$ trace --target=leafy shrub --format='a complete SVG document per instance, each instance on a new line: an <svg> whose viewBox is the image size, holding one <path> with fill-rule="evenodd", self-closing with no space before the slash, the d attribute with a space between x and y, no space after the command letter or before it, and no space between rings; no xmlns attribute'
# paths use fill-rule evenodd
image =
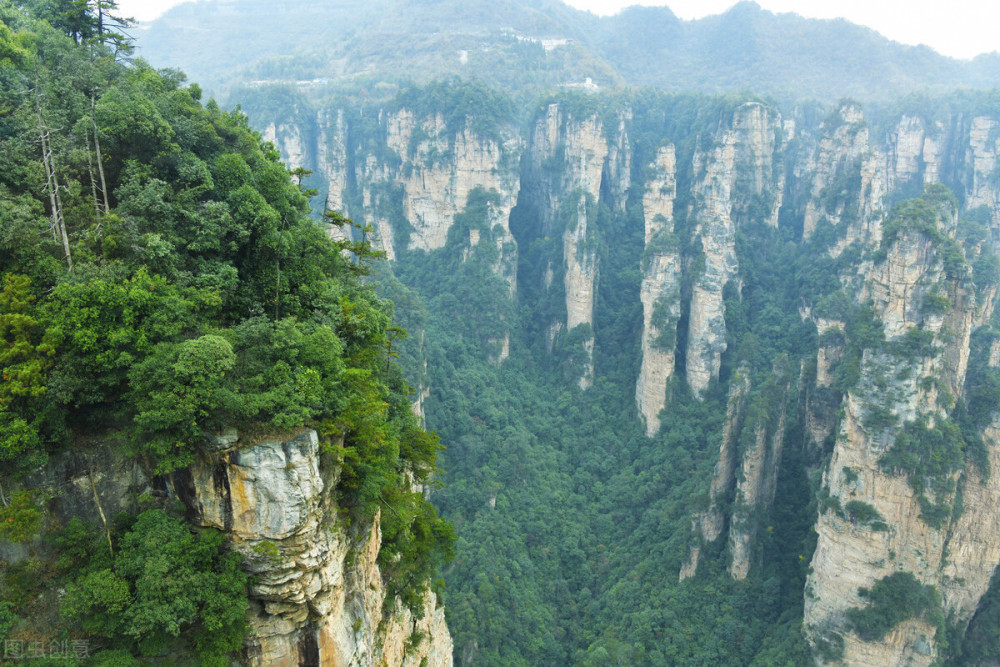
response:
<svg viewBox="0 0 1000 667"><path fill-rule="evenodd" d="M74 531L62 536L61 548L73 555L71 575L60 609L64 617L78 621L86 632L109 638L122 649L138 649L147 655L154 655L178 637L182 637L191 642L205 660L239 649L247 629L246 623L248 578L241 568L242 558L237 554L223 552L223 534L210 529L194 533L181 521L159 510L148 510L138 516L132 526L120 538L117 552L109 563L106 558L91 561L90 555L95 548L107 552L107 546L90 543L78 524Z"/></svg>
<svg viewBox="0 0 1000 667"><path fill-rule="evenodd" d="M35 501L34 493L30 491L18 491L12 495L7 505L0 504L0 539L22 543L30 542L38 533L40 524L41 512Z"/></svg>
<svg viewBox="0 0 1000 667"><path fill-rule="evenodd" d="M940 610L940 598L934 587L920 584L912 574L907 572L897 572L878 581L871 590L859 589L859 595L869 601L868 607L848 609L847 615L856 633L866 641L879 641L893 628L903 621L913 618L924 618L933 623L943 622L943 616Z"/></svg>
<svg viewBox="0 0 1000 667"><path fill-rule="evenodd" d="M888 527L882 516L875 507L862 501L852 500L845 503L844 510L850 521L868 525L875 531L887 531Z"/></svg>
<svg viewBox="0 0 1000 667"><path fill-rule="evenodd" d="M932 427L925 416L915 421L908 423L898 435L893 445L879 460L880 467L907 475L912 488L919 493L929 488L936 493L948 493L950 486L948 476L952 472L961 468L964 462L965 441L961 430L957 424L947 419L940 419Z"/></svg>
<svg viewBox="0 0 1000 667"><path fill-rule="evenodd" d="M940 294L926 294L921 305L921 312L928 314L945 314L952 306L951 301L947 296Z"/></svg>

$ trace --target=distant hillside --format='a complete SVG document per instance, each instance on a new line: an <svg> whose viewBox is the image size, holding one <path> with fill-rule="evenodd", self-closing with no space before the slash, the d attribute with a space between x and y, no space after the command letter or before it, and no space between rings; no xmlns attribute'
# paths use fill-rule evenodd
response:
<svg viewBox="0 0 1000 667"><path fill-rule="evenodd" d="M598 17L555 0L360 0L321 1L203 0L179 6L137 33L140 53L155 65L179 67L220 94L247 81L308 81L359 88L381 81L408 79L424 81L450 74L478 78L513 92L532 92L566 83L582 83L588 78L601 87L654 86L673 91L721 92L747 90L786 100L808 97L831 101L846 96L880 102L912 91L996 87L1000 82L1000 56L992 54L968 62L947 58L928 48L907 46L888 40L872 30L841 20L817 20L763 10L754 2L742 2L723 14L684 22L665 7L633 7L611 17Z"/></svg>

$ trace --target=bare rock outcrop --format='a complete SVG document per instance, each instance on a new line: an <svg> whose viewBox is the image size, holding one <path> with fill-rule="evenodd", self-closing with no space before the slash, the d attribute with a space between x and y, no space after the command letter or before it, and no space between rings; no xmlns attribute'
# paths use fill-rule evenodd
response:
<svg viewBox="0 0 1000 667"><path fill-rule="evenodd" d="M710 488L709 505L705 510L696 512L692 520L692 530L695 535L695 540L690 548L687 561L681 567L679 578L682 581L696 574L702 545L716 540L721 536L725 526L727 508L722 503L735 484L735 471L738 464L738 440L742 427L746 409L746 404L751 387L749 376L744 368L731 380L727 404L727 412L724 424L719 455L716 463Z"/></svg>
<svg viewBox="0 0 1000 667"><path fill-rule="evenodd" d="M803 230L804 238L808 239L821 221L825 220L836 228L842 228L839 241L830 251L835 256L856 240L866 243L880 239L883 209L887 188L884 160L870 140L869 131L861 107L851 102L841 106L821 127L822 137L804 172L810 180L809 195L804 215ZM907 155L912 151L904 146Z"/></svg>
<svg viewBox="0 0 1000 667"><path fill-rule="evenodd" d="M702 255L696 262L690 306L686 360L687 383L696 394L701 394L718 375L722 354L726 348L726 336L723 291L727 283L739 280L735 241L739 222L759 213L762 207L768 224L776 224L782 196L780 178L775 176L774 156L779 136L780 118L777 113L758 103L747 103L736 110L730 127L721 133L712 149L694 154L694 172L699 176L693 187L696 203L693 213L698 222L696 233Z"/></svg>
<svg viewBox="0 0 1000 667"><path fill-rule="evenodd" d="M623 208L626 193L629 187L631 151L626 131L627 114L619 115L617 128L609 141L602 119L593 113L578 117L560 108L560 104L550 104L531 130L530 161L532 171L540 181L544 200L542 225L549 229L560 229L562 236L563 263L566 315L565 328L568 333L580 326L593 324L595 295L598 276L598 258L595 240L596 207L606 178L609 190L615 194L611 204ZM585 366L579 380L579 386L586 390L593 382L593 333L583 344L586 357ZM549 328L553 336L564 324L559 322L551 324Z"/></svg>
<svg viewBox="0 0 1000 667"><path fill-rule="evenodd" d="M197 523L225 531L232 548L243 555L254 577L251 589L251 643L247 652L248 664L275 667L309 664L359 666L431 665L441 667L452 664L452 641L434 594L427 591L421 619L399 604L386 605L386 592L377 561L381 540L379 515L366 526L350 528L338 521L338 508L331 492L336 483L338 470L322 457L316 433L310 429L288 440L267 440L243 447L232 441L175 479L177 491L190 507Z"/></svg>
<svg viewBox="0 0 1000 667"><path fill-rule="evenodd" d="M676 192L676 159L673 145L664 145L657 151L642 200L645 223L645 250L641 265L644 272L639 295L643 306L642 358L636 389L636 401L639 412L645 420L647 435L651 437L660 430L659 414L666 404L666 386L674 372L677 328L681 312L681 260L677 240L674 234L673 209Z"/></svg>

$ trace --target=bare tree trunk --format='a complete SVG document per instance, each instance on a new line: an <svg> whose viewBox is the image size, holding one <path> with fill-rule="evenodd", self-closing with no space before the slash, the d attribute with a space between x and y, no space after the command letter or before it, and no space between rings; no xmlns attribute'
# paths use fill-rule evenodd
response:
<svg viewBox="0 0 1000 667"><path fill-rule="evenodd" d="M93 166L90 149L89 131L85 133L86 151L88 166L89 179L91 184L92 196L95 209L96 225L96 231L100 234L102 223L100 205L97 193L97 186Z"/></svg>
<svg viewBox="0 0 1000 667"><path fill-rule="evenodd" d="M48 138L47 133L43 128L40 113L39 115L39 130L43 164L46 176L46 183L43 189L48 192L50 201L51 218L50 229L54 241L58 243L59 239L58 209L54 191L52 186L53 176L48 159Z"/></svg>
<svg viewBox="0 0 1000 667"><path fill-rule="evenodd" d="M93 494L98 511L103 524L104 525L110 554L114 555L110 529L96 490L96 485L93 476L92 469L88 469L88 477L91 484Z"/></svg>
<svg viewBox="0 0 1000 667"><path fill-rule="evenodd" d="M99 134L96 122L96 104L95 95L92 91L91 96L91 118L95 144L96 156L101 183L101 190L103 197L104 211L106 215L110 209L108 199L108 193L103 166L103 160L99 140Z"/></svg>
<svg viewBox="0 0 1000 667"><path fill-rule="evenodd" d="M46 188L49 192L50 204L52 211L52 223L54 230L61 238L66 260L70 271L72 271L73 267L68 237L64 219L57 173L50 141L50 132L45 123L40 97L38 76L36 70L35 87L35 96L43 163L46 173Z"/></svg>

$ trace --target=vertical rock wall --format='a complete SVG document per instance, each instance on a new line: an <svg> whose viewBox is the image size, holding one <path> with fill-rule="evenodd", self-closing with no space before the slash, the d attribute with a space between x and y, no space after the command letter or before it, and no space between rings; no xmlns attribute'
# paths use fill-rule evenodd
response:
<svg viewBox="0 0 1000 667"><path fill-rule="evenodd" d="M731 380L727 404L727 412L723 430L719 456L716 463L710 488L709 505L707 509L695 513L692 522L694 541L690 547L687 561L682 565L679 576L681 581L696 574L702 545L720 538L727 518L727 508L724 503L735 483L735 471L738 464L738 440L746 410L746 402L751 388L749 376L744 368Z"/></svg>
<svg viewBox="0 0 1000 667"><path fill-rule="evenodd" d="M305 664L357 666L446 666L452 664L452 641L434 593L426 592L422 618L417 618L397 601L392 612L387 612L385 589L377 561L381 540L379 515L367 526L349 527L341 523L332 492L338 473L321 455L316 432L309 430L289 440L267 440L241 448L236 441L192 467L188 473L176 475L175 488L192 510L196 523L225 531L233 549L243 555L254 578L251 589L251 640L247 664L271 667L294 667Z"/></svg>
<svg viewBox="0 0 1000 667"><path fill-rule="evenodd" d="M674 371L677 327L681 312L681 259L677 240L674 231L673 210L676 193L676 160L674 147L668 144L659 148L650 171L642 201L645 227L645 249L641 264L643 275L639 296L643 306L642 357L636 388L636 401L639 412L645 420L647 435L651 437L660 430L659 414L666 404L666 386Z"/></svg>
<svg viewBox="0 0 1000 667"><path fill-rule="evenodd" d="M936 494L926 488L924 501L907 474L879 463L890 448L901 445L897 437L906 424L923 418L930 424L945 419L952 397L962 396L974 304L960 282L946 277L939 248L925 233L909 229L900 231L882 261L875 261L867 272L861 298L873 304L882 323L888 345L864 351L859 384L847 393L837 442L822 483L831 500L822 509L816 526L819 538L807 586L805 625L814 646L837 634L844 638L844 660L849 664L919 664L932 664L936 652L935 629L918 619L902 624L880 642L865 641L854 632L845 612L867 605L859 589L869 589L879 580L899 571L913 574L921 583L943 589L953 552L969 548L952 531L953 518L938 523L925 518L924 502L955 504L955 493ZM974 567L965 559L961 570L970 586L984 591L998 559L980 560ZM893 347L918 330L934 335L934 350L909 355ZM927 308L925 301L943 288L952 306L944 314ZM862 503L876 512L877 520L856 518L849 503ZM953 214L943 211L937 225L941 233L953 233ZM968 601L963 607L945 602L955 619L968 622ZM988 513L975 521L995 521ZM980 498L985 491L979 486L974 494ZM959 482L958 473L952 473L953 482Z"/></svg>
<svg viewBox="0 0 1000 667"><path fill-rule="evenodd" d="M882 349L864 352L860 382L840 400L834 373L846 350L847 323L838 315L818 316L801 306L821 334L813 382L801 381L806 444L820 466L819 448L836 440L829 462L822 464L824 508L816 523L819 539L806 592L806 630L814 646L836 633L844 638L845 661L851 664L928 664L936 658L935 629L919 618L903 622L878 643L862 641L850 628L845 611L867 604L858 591L895 572L909 572L937 590L959 625L971 618L1000 556L996 484L973 467L955 475L966 509L937 528L921 518L921 501L906 477L878 464L908 420L945 420L952 398L963 396L971 330L990 322L996 294L944 276L940 249L919 232L904 231L878 255L892 200L918 194L923 185L943 181L958 193L964 208L987 207L987 247L1000 248L1000 185L995 176L1000 159L1000 122L988 116L901 116L881 135L866 122L860 106L846 102L817 127L781 118L761 103L738 107L716 130L699 136L690 163L680 164L673 146L664 142L651 155L641 199L644 243L638 297L642 306L641 359L636 380L636 405L650 438L660 430L659 414L667 405L666 388L677 366L684 368L688 387L701 396L717 377L728 344L723 294L726 285L742 286L736 239L746 224L776 226L786 191L791 196L783 214L801 221L804 241L822 231L835 258L850 247L864 259L842 269L841 286L857 304L871 300L891 347L915 329L933 334L936 352L909 361ZM332 115L319 127L327 150L317 152L330 181L353 182L364 218L376 224L391 253L395 243L390 215L394 201L411 226L410 248L428 250L441 247L468 194L477 184L500 194L491 226L508 239L507 220L525 177L539 203L536 223L557 249L540 269L546 291L563 278L566 315L548 323L548 346L574 328L593 324L600 261L595 218L599 203L623 215L632 172L631 115L572 114L565 103L545 106L522 141L511 132L493 143L473 135L470 126L450 132L441 116L418 118L406 110L382 116L388 160L352 147L343 115ZM784 425L794 414L779 400L758 414L753 407L763 387L750 387L748 376L736 371L729 379L729 406L707 506L693 515L694 541L680 578L696 573L702 545L728 535L731 575L740 579L753 572L758 517L768 515L781 467ZM872 507L888 530L844 510L851 501ZM584 389L593 382L593 336L583 343L589 363L577 381ZM987 457L997 466L1000 425L986 428ZM675 220L687 221L693 252L682 257ZM678 351L676 330L687 302L686 347ZM928 295L947 298L949 307L940 313L923 306ZM293 135L276 130L295 154L306 154ZM955 218L939 219L942 235L955 237ZM331 203L348 202L346 186L331 189ZM689 168L688 191L678 193L678 174ZM878 427L872 417L880 408L894 425ZM469 248L486 241L486 234L470 231ZM508 276L515 294L510 262L494 268ZM510 338L501 341L498 363L509 353ZM794 133L798 153L783 153ZM795 380L774 374L780 390Z"/></svg>
<svg viewBox="0 0 1000 667"><path fill-rule="evenodd" d="M626 129L627 115L619 116L617 128L609 141L602 121L596 114L578 118L561 110L559 104L550 104L534 124L529 148L531 169L540 181L544 201L542 226L557 232L561 226L566 314L565 327L568 332L581 325L593 325L594 303L598 271L598 259L594 226L597 204L601 199L601 189L606 180L608 188L613 194L611 205L623 209L625 196L628 189L631 154ZM593 335L584 343L587 361L578 383L584 390L593 383ZM563 326L562 321L550 324L550 338Z"/></svg>
<svg viewBox="0 0 1000 667"><path fill-rule="evenodd" d="M785 396L789 387L789 379L782 370L776 369L775 376L756 398L756 405L752 406L740 437L743 442L740 470L738 474L728 542L731 557L729 572L734 579L746 579L754 562L754 544L762 520L770 510L774 500L783 451L787 411Z"/></svg>
<svg viewBox="0 0 1000 667"><path fill-rule="evenodd" d="M835 256L856 240L866 242L879 239L884 200L887 189L883 158L870 142L869 129L860 106L850 103L841 106L821 126L821 138L814 154L804 170L810 183L803 225L804 238L808 239L821 221L827 221L840 232L840 240L831 251Z"/></svg>
<svg viewBox="0 0 1000 667"><path fill-rule="evenodd" d="M718 375L722 353L727 349L723 290L730 281L740 282L735 244L736 231L739 221L749 219L753 196L773 196L765 214L769 223L776 224L782 189L775 179L773 158L776 150L780 119L776 113L757 103L748 103L735 110L731 126L717 137L714 148L695 154L694 215L697 221L696 236L700 241L701 257L695 260L694 279L690 305L686 359L687 382L695 393L701 394Z"/></svg>

